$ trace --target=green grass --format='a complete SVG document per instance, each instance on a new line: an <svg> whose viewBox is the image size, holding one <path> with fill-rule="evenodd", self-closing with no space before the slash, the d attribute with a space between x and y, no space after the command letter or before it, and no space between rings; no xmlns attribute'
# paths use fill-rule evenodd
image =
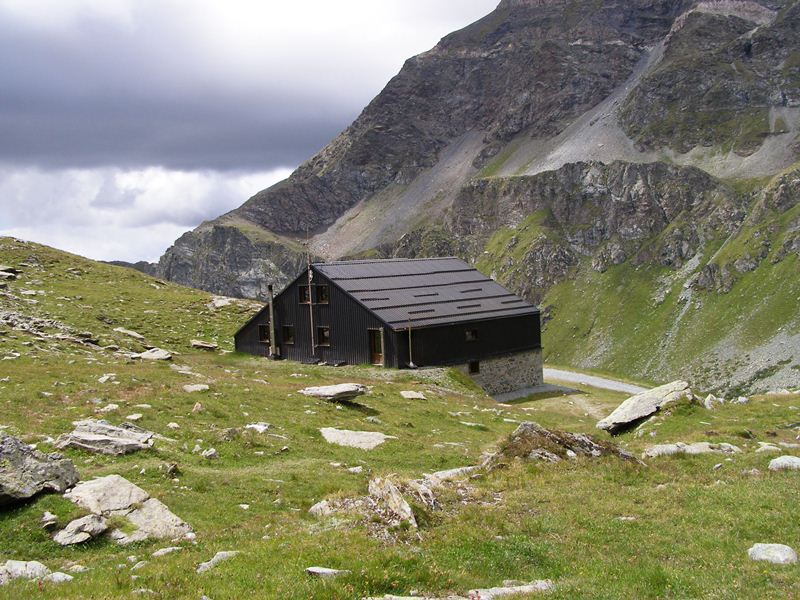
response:
<svg viewBox="0 0 800 600"><path fill-rule="evenodd" d="M370 476L393 474L401 480L436 470L474 464L525 419L575 432L597 433L594 423L624 399L624 395L583 387L580 394L498 406L453 371L399 372L359 366L334 369L189 349L193 337L217 340L223 349L231 349L233 331L257 306L241 302L216 310L207 308L208 294L158 282L137 272L95 263L32 244L24 245L1 239L0 263L35 262L7 290L44 289L35 305L0 295L0 309L52 317L133 350L137 343L111 331L118 326L136 329L151 343L180 353L173 362L187 365L201 377L182 375L165 364L134 362L118 355L59 341L45 341L0 325L0 356L16 350L23 356L0 363L0 422L12 433L48 452L46 438L70 430L74 420L95 415L96 400L122 407L106 417L115 424L134 411L144 413L141 425L171 439L125 458L98 456L67 450L83 479L117 472L146 490L193 526L198 543L156 560L148 555L172 543L158 540L120 548L107 539L68 549L55 545L38 523L45 509L66 523L83 512L55 494L0 513L0 559L40 560L54 570L81 563L91 569L68 584L42 586L22 581L0 587L0 598L139 598L134 589L153 589L153 598L209 598L348 599L419 591L444 595L501 584L504 579L554 579L558 588L547 598L784 598L800 595L800 567L767 566L747 560L746 550L754 541L796 544L800 531L793 509L799 487L796 473L767 473L768 455L753 453L757 441L793 441L799 397L758 397L745 406L725 406L713 412L686 406L646 426L643 437L629 432L616 440L636 454L654 442L707 440L733 442L747 451L729 461L717 455L652 460L647 467L634 467L611 459L571 461L549 466L513 462L508 468L438 492L440 509L419 511L420 531L397 531L390 540L374 538L363 520L347 515L317 521L306 510L319 499L364 496ZM317 429L324 426L380 431L398 437L369 452L325 444ZM357 403L338 406L297 395L302 386L357 380L372 387ZM631 302L645 304L652 273L611 271L608 293L627 282L634 287ZM221 550L240 550L241 554L204 575L194 574L195 566ZM330 582L308 578L303 569L313 565L352 570L351 575ZM226 430L265 420L281 438L242 431L232 437ZM191 451L195 444L218 449L220 460L207 461ZM426 392L427 401L404 401L398 393L405 388ZM181 388L187 382L208 382L209 392L189 395ZM178 463L178 482L164 476L160 465ZM130 555L150 562L132 573ZM119 383L97 383L100 375L114 372ZM755 467L765 472L761 477L744 476L741 471ZM364 474L350 474L344 466L364 465ZM458 421L479 422L480 427L466 427ZM205 410L191 412L198 400Z"/></svg>

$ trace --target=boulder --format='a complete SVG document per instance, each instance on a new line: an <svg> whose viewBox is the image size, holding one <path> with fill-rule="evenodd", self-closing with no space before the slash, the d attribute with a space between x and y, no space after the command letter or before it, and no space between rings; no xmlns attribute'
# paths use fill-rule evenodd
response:
<svg viewBox="0 0 800 600"><path fill-rule="evenodd" d="M38 561L29 561L9 560L0 566L0 585L4 585L9 581L15 579L40 579L50 574L50 569Z"/></svg>
<svg viewBox="0 0 800 600"><path fill-rule="evenodd" d="M797 554L791 547L781 544L775 544L755 543L748 551L749 558L754 561L764 561L776 564L781 564L788 565L797 563L798 559Z"/></svg>
<svg viewBox="0 0 800 600"><path fill-rule="evenodd" d="M717 397L712 394L710 394L703 400L702 404L705 408L709 410L713 410L717 406L722 405L726 402L724 398Z"/></svg>
<svg viewBox="0 0 800 600"><path fill-rule="evenodd" d="M406 522L416 529L417 522L413 512L409 505L397 488L389 479L385 479L378 477L369 482L368 489L370 496L386 509L390 513L387 520L391 522Z"/></svg>
<svg viewBox="0 0 800 600"><path fill-rule="evenodd" d="M176 552L180 551L184 548L180 547L174 546L172 547L168 547L164 548L154 551L151 555L152 558L157 558Z"/></svg>
<svg viewBox="0 0 800 600"><path fill-rule="evenodd" d="M487 467L492 468L500 464L505 460L519 458L526 460L542 460L548 462L557 462L567 459L573 459L579 456L595 458L606 455L615 456L624 460L636 463L641 462L631 454L608 442L596 440L589 435L572 433L546 429L534 422L526 422L519 425L517 429L502 443L498 452L487 461Z"/></svg>
<svg viewBox="0 0 800 600"><path fill-rule="evenodd" d="M731 454L740 453L741 449L737 446L725 443L719 443L699 442L688 444L677 442L679 443L656 445L645 450L643 457L653 458L663 456L670 456L679 454L698 455L696 454L716 453Z"/></svg>
<svg viewBox="0 0 800 600"><path fill-rule="evenodd" d="M101 516L95 514L91 514L84 517L74 520L67 525L66 528L58 532L54 537L54 541L63 546L78 544L83 543L99 536L109 529L106 520Z"/></svg>
<svg viewBox="0 0 800 600"><path fill-rule="evenodd" d="M158 348L153 348L141 353L133 355L133 358L138 358L143 360L160 361L166 361L172 359L172 354L165 350Z"/></svg>
<svg viewBox="0 0 800 600"><path fill-rule="evenodd" d="M425 400L426 398L423 393L415 391L400 391L400 395L405 399L414 399Z"/></svg>
<svg viewBox="0 0 800 600"><path fill-rule="evenodd" d="M484 589L470 590L469 595L469 599L492 600L496 598L541 592L546 592L554 589L554 584L549 580L538 580L528 584L514 585Z"/></svg>
<svg viewBox="0 0 800 600"><path fill-rule="evenodd" d="M190 343L191 347L197 349L207 350L212 351L218 349L218 344L210 342L206 342L201 340L193 339Z"/></svg>
<svg viewBox="0 0 800 600"><path fill-rule="evenodd" d="M71 582L74 578L73 576L60 572L54 572L42 578L42 581L49 583L64 583Z"/></svg>
<svg viewBox="0 0 800 600"><path fill-rule="evenodd" d="M44 454L31 448L20 440L0 432L0 507L27 500L42 492L53 492L62 493L78 481L79 475L72 462L58 454Z"/></svg>
<svg viewBox="0 0 800 600"><path fill-rule="evenodd" d="M475 465L477 466L468 466L455 468L447 470L439 471L429 474L424 475L424 480L425 484L431 487L439 487L442 483L465 477L480 469L482 467Z"/></svg>
<svg viewBox="0 0 800 600"><path fill-rule="evenodd" d="M206 572L212 569L220 563L226 560L228 560L236 556L240 552L236 551L221 551L216 553L214 557L208 561L201 563L197 566L196 571L198 574Z"/></svg>
<svg viewBox="0 0 800 600"><path fill-rule="evenodd" d="M45 511L40 521L42 528L47 529L52 529L56 527L58 523L58 519L57 516L48 511Z"/></svg>
<svg viewBox="0 0 800 600"><path fill-rule="evenodd" d="M331 401L337 401L350 399L364 394L367 390L366 386L360 384L350 383L345 383L329 386L309 387L299 391L299 394Z"/></svg>
<svg viewBox="0 0 800 600"><path fill-rule="evenodd" d="M115 426L103 420L87 419L73 423L76 427L73 432L59 436L56 442L56 447L60 449L67 448L77 448L91 452L112 455L122 455L153 447L155 434L130 423L123 423L119 426Z"/></svg>
<svg viewBox="0 0 800 600"><path fill-rule="evenodd" d="M785 455L770 461L768 468L773 471L790 470L800 470L800 458L795 456Z"/></svg>
<svg viewBox="0 0 800 600"><path fill-rule="evenodd" d="M266 433L271 427L269 423L262 422L252 423L245 426L245 429L252 430L260 434Z"/></svg>
<svg viewBox="0 0 800 600"><path fill-rule="evenodd" d="M192 530L191 527L174 514L160 501L150 497L146 491L118 475L110 475L79 484L65 494L65 498L99 516L108 517L116 516L123 517L136 528L134 532L127 534L119 530L113 531L111 535L119 544L127 544L152 538L165 539L188 538Z"/></svg>
<svg viewBox="0 0 800 600"><path fill-rule="evenodd" d="M388 439L398 439L394 436L389 436L379 432L366 432L336 429L337 428L321 428L320 431L324 439L330 443L342 446L357 448L367 450L371 450L385 442Z"/></svg>
<svg viewBox="0 0 800 600"><path fill-rule="evenodd" d="M321 518L329 516L335 512L334 508L328 500L324 500L317 503L310 507L308 513L316 517Z"/></svg>
<svg viewBox="0 0 800 600"><path fill-rule="evenodd" d="M684 381L677 381L643 392L629 398L622 403L608 416L597 423L597 428L606 430L613 434L632 426L644 419L654 414L664 407L674 404L682 400L693 400L693 395L688 383Z"/></svg>

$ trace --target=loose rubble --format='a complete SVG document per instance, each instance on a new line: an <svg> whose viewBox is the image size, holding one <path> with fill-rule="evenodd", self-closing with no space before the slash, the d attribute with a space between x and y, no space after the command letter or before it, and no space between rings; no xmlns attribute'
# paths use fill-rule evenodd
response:
<svg viewBox="0 0 800 600"><path fill-rule="evenodd" d="M398 523L407 522L412 528L417 528L417 522L413 512L409 505L397 488L389 479L375 478L369 482L368 488L370 496L380 503L388 510L391 515L388 521Z"/></svg>
<svg viewBox="0 0 800 600"><path fill-rule="evenodd" d="M44 492L54 492L61 493L76 483L80 478L72 462L58 454L44 454L31 448L18 439L0 432L0 507L24 501Z"/></svg>
<svg viewBox="0 0 800 600"><path fill-rule="evenodd" d="M73 423L75 427L73 432L61 435L56 441L56 447L60 449L69 448L75 448L97 453L111 455L122 455L151 448L153 446L155 434L130 423L124 422L119 426L115 426L103 420L87 419Z"/></svg>
<svg viewBox="0 0 800 600"><path fill-rule="evenodd" d="M597 423L597 428L606 430L613 434L632 426L656 413L663 408L674 404L682 400L693 400L693 395L688 383L684 381L677 381L652 389L630 397L621 404L609 415Z"/></svg>

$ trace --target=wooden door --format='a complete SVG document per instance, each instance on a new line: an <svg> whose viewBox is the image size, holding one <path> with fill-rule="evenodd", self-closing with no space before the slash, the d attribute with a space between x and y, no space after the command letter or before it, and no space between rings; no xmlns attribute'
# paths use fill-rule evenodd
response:
<svg viewBox="0 0 800 600"><path fill-rule="evenodd" d="M369 340L370 360L373 365L384 365L383 333L382 329L369 329Z"/></svg>

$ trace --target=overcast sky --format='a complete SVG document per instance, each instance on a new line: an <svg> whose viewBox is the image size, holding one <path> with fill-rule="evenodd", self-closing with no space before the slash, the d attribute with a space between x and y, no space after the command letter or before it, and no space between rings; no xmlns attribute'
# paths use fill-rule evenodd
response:
<svg viewBox="0 0 800 600"><path fill-rule="evenodd" d="M283 178L349 124L410 56L431 48L441 37L489 13L500 0L307 0L303 2L235 0L0 0L0 234L42 242L96 259L155 260L181 233L242 203L252 194Z"/></svg>

